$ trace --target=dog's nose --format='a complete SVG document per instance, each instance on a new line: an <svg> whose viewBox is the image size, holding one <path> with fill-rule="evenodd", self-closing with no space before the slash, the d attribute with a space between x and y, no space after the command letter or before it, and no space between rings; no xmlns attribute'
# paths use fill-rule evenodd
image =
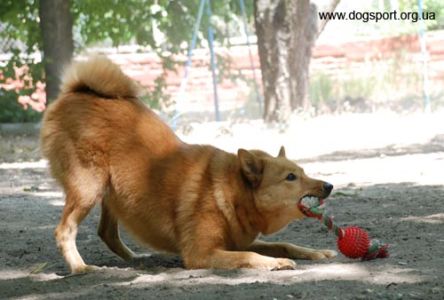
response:
<svg viewBox="0 0 444 300"><path fill-rule="evenodd" d="M327 182L325 182L323 186L324 191L327 197L330 194L333 189L333 185Z"/></svg>

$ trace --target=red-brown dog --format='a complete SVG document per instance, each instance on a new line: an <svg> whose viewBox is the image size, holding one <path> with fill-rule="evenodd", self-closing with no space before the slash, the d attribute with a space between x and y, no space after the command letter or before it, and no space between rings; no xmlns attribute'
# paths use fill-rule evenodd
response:
<svg viewBox="0 0 444 300"><path fill-rule="evenodd" d="M135 238L155 249L181 255L187 268L241 268L286 269L296 267L293 258L318 259L334 257L336 252L329 250L316 250L285 243L269 243L257 240L258 234L269 234L280 230L293 220L303 216L296 205L304 196L328 197L333 185L307 177L302 168L286 158L284 148L276 158L258 150L239 150L237 155L225 152L211 146L186 144L179 140L172 130L138 99L139 87L107 58L98 56L84 62L74 63L67 71L59 98L49 106L44 118L41 134L42 152L49 161L51 172L66 192L66 202L61 220L55 231L58 246L73 273L88 271L94 267L86 265L77 250L75 241L78 226L95 204L102 203L102 212L98 234L113 252L128 261L136 256L119 239L118 224L122 224Z"/></svg>

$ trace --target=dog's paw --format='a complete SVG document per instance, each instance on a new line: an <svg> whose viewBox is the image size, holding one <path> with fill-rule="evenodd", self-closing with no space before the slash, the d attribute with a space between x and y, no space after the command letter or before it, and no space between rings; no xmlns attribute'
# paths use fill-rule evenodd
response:
<svg viewBox="0 0 444 300"><path fill-rule="evenodd" d="M153 255L147 254L134 254L128 262L133 266L139 267L143 267L146 260L150 258Z"/></svg>
<svg viewBox="0 0 444 300"><path fill-rule="evenodd" d="M293 260L284 258L276 258L275 260L274 267L273 265L270 269L273 271L278 270L292 270L296 269L296 264Z"/></svg>
<svg viewBox="0 0 444 300"><path fill-rule="evenodd" d="M72 269L71 275L82 274L90 273L100 271L98 270L102 270L102 268L98 266L92 265L82 265Z"/></svg>
<svg viewBox="0 0 444 300"><path fill-rule="evenodd" d="M322 250L315 250L313 251L308 255L309 259L313 260L317 260L333 258L336 257L338 253L337 252L333 250L324 249Z"/></svg>

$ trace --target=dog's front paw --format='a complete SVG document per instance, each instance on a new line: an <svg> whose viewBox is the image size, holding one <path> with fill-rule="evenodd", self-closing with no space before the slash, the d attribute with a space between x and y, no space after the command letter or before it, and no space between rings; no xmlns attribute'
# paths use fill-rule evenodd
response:
<svg viewBox="0 0 444 300"><path fill-rule="evenodd" d="M309 253L308 257L312 260L316 260L327 259L336 257L338 253L337 252L333 250L324 249L322 250L315 250L310 253Z"/></svg>
<svg viewBox="0 0 444 300"><path fill-rule="evenodd" d="M72 275L89 273L96 272L102 269L101 267L93 265L89 265L83 264L85 265L78 266L72 269L71 273Z"/></svg>
<svg viewBox="0 0 444 300"><path fill-rule="evenodd" d="M274 266L271 267L271 270L292 270L296 269L296 264L293 260L284 258L277 258L276 257Z"/></svg>

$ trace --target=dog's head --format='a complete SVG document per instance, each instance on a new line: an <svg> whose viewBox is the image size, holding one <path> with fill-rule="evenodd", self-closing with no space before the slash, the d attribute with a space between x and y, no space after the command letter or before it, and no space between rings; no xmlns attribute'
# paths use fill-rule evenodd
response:
<svg viewBox="0 0 444 300"><path fill-rule="evenodd" d="M253 150L249 151L242 149L238 149L238 157L242 174L245 179L247 185L252 189L256 208L265 219L267 224L263 234L269 234L277 231L284 227L293 220L304 216L298 207L298 203L305 197L316 197L320 199L328 198L334 186L326 182L308 177L302 168L292 161L287 159L285 155L285 150L282 146L277 157L273 157L266 153L258 150Z"/></svg>

